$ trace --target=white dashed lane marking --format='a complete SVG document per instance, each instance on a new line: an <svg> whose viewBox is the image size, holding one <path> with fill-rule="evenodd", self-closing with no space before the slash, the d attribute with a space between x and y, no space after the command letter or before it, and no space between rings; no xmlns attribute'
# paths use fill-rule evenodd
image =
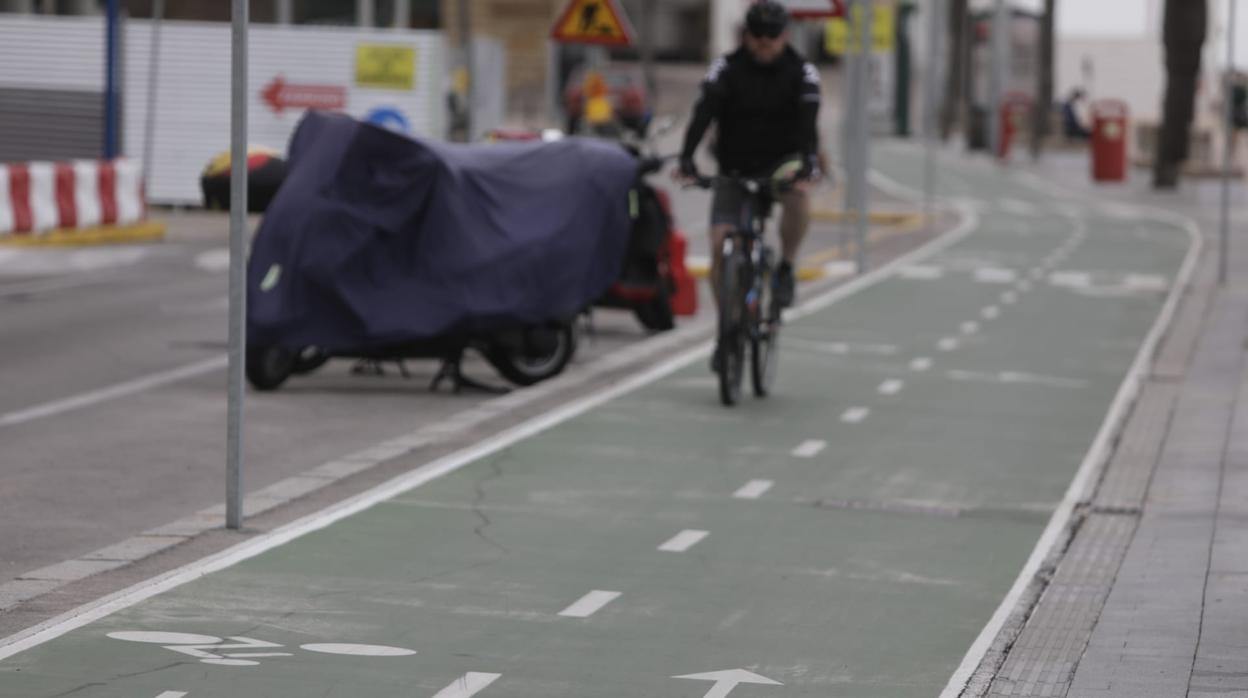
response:
<svg viewBox="0 0 1248 698"><path fill-rule="evenodd" d="M577 618L588 618L620 596L620 592L613 591L593 590L580 599L559 613L559 616Z"/></svg>
<svg viewBox="0 0 1248 698"><path fill-rule="evenodd" d="M775 481L758 479L751 481L736 491L733 495L734 498L751 500L757 499L773 487Z"/></svg>

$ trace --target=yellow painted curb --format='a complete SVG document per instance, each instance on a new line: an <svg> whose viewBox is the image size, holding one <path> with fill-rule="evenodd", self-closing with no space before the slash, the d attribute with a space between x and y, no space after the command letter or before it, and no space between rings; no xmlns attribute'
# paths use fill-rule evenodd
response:
<svg viewBox="0 0 1248 698"><path fill-rule="evenodd" d="M159 222L144 222L136 224L123 226L104 226L92 228L52 230L42 234L18 235L0 235L0 246L19 247L68 247L73 246L156 241L164 238L167 230L166 224Z"/></svg>
<svg viewBox="0 0 1248 698"><path fill-rule="evenodd" d="M921 218L921 214L904 212L877 212L868 213L868 223L876 225L884 225L888 226L909 224ZM814 209L811 213L811 219L828 222L849 222L855 218L850 212L845 210L823 209Z"/></svg>

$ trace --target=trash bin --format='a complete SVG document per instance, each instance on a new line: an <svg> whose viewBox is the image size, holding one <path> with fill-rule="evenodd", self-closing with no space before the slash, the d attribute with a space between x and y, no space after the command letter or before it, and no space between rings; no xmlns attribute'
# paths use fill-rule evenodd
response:
<svg viewBox="0 0 1248 698"><path fill-rule="evenodd" d="M1000 160L1008 161L1013 141L1020 136L1025 127L1032 101L1028 95L1021 93L1009 93L1002 101L999 112L1000 124L1000 140L997 154Z"/></svg>
<svg viewBox="0 0 1248 698"><path fill-rule="evenodd" d="M1092 130L1091 141L1092 175L1094 181L1103 182L1117 182L1126 180L1128 111L1127 105L1119 100L1099 100L1092 105Z"/></svg>

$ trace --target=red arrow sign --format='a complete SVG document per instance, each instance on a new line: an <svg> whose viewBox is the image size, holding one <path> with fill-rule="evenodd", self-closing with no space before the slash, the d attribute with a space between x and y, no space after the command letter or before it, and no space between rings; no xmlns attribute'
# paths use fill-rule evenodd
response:
<svg viewBox="0 0 1248 698"><path fill-rule="evenodd" d="M279 115L287 108L297 109L343 110L346 105L346 88L340 86L287 84L280 74L260 93L264 101Z"/></svg>

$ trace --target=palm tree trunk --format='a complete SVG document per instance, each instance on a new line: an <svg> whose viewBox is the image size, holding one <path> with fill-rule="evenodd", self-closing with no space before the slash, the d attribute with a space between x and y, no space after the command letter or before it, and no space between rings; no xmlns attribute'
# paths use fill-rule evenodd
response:
<svg viewBox="0 0 1248 698"><path fill-rule="evenodd" d="M966 66L968 34L968 0L952 0L949 5L949 32L951 39L949 43L947 66L947 83L941 115L940 129L942 140L949 138L955 125L961 118Z"/></svg>
<svg viewBox="0 0 1248 698"><path fill-rule="evenodd" d="M1163 105L1163 121L1159 136L1154 166L1154 188L1169 189L1177 186L1181 166L1188 156L1191 123L1194 115L1195 97L1201 65L1201 52L1207 33L1207 0L1166 0L1163 29L1167 81Z"/></svg>

